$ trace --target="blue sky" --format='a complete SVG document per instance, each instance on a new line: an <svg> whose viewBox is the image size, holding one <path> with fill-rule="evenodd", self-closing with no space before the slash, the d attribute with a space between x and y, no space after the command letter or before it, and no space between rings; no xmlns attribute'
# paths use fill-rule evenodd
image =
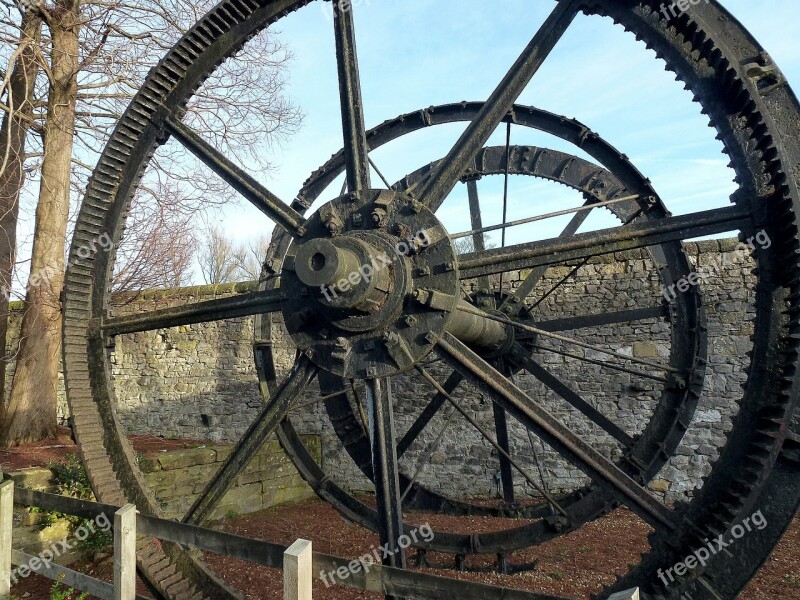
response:
<svg viewBox="0 0 800 600"><path fill-rule="evenodd" d="M521 102L580 119L629 156L652 181L672 212L678 214L726 205L734 184L719 142L687 92L644 45L607 19L580 15L521 98ZM483 100L488 96L556 3L550 0L511 0L496 4L447 0L355 0L355 17L367 127L371 127L400 114L433 105L468 100ZM293 198L307 176L342 146L330 3L316 2L281 21L278 30L294 54L288 92L307 114L301 130L270 155L276 170L258 178L287 201ZM722 0L724 4L769 51L790 82L800 86L800 44L796 41L800 7L796 0ZM463 128L457 125L439 127L404 138L374 152L373 159L391 182L427 163L444 156ZM520 177L511 179L509 219L514 219L577 205L580 197L559 185ZM222 226L241 241L258 235L272 227L262 214L243 204L218 215ZM451 232L469 229L465 187L459 186L442 208L441 216ZM502 177L487 178L480 183L485 225L501 222ZM509 244L556 235L568 216L510 230ZM547 146L575 153L573 148L537 132L514 127L512 143ZM610 218L597 211L583 229L612 226ZM339 195L340 181L327 192L325 201ZM504 131L494 135L490 145L504 144Z"/></svg>

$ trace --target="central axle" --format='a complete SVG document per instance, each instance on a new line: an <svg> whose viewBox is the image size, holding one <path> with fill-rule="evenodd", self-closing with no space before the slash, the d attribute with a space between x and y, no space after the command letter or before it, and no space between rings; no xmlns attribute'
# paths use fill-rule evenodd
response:
<svg viewBox="0 0 800 600"><path fill-rule="evenodd" d="M337 308L369 313L378 311L392 294L410 294L421 302L435 303L432 297L437 291L425 290L397 290L393 288L392 268L403 268L399 263L405 258L399 253L391 259L371 244L346 236L333 239L314 239L299 247L295 260L295 272L302 283L311 288L318 288L323 296L321 300ZM509 331L505 325L489 318L487 314L464 300L460 300L445 329L463 342L484 351L497 351L509 340ZM408 252L417 252L412 243L407 243ZM378 329L382 324L376 323L374 329Z"/></svg>

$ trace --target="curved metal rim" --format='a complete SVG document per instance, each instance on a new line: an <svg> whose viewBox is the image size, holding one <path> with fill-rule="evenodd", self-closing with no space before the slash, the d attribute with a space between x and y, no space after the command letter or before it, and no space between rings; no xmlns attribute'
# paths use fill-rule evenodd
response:
<svg viewBox="0 0 800 600"><path fill-rule="evenodd" d="M798 206L798 183L787 175L798 169L797 99L786 85L773 90L768 100L760 96L758 82L748 79L743 65L765 53L728 12L714 2L693 7L669 23L658 11L657 2L587 2L584 7L615 18L648 42L692 88L719 131L744 189L735 198L738 203L749 201L746 194L759 199L757 223L765 226L776 242L775 252L758 256L759 270L757 337L751 364L751 381L742 404L744 413L755 418L738 420L717 466L687 513L702 533L730 524L736 516L755 506L761 489L767 489L797 403L799 383L794 376L798 361L800 279L795 253L800 247L795 219ZM114 501L126 495L146 508L150 503L132 467L131 455L115 419L106 378L105 348L90 322L103 312L109 259L101 255L82 256L76 252L102 231L104 225L119 225L132 190L160 135L153 118L160 106L181 106L208 73L206 68L192 67L191 58L201 53L211 65L220 63L256 32L284 14L309 3L297 0L263 5L224 1L187 35L152 74L113 134L87 191L72 246L65 290L64 361L68 392L85 460L98 498ZM691 549L696 535L688 529L671 544L653 552L621 585L633 578L645 583L652 594L660 594L653 583L656 567ZM736 572L728 588L744 585L757 565ZM770 531L782 531L792 515L784 509ZM780 372L761 387L751 384L768 373L773 362ZM754 139L761 157L748 158L747 140ZM773 303L790 315L787 325L780 324L780 312ZM797 509L797 490L792 488L793 501L787 504ZM141 565L152 574L153 566L144 558ZM780 265L784 271L776 273L771 266ZM233 35L224 33L236 23ZM780 358L770 351L780 347ZM91 374L89 361L97 367ZM133 153L139 160L127 161ZM776 294L781 285L786 293Z"/></svg>
<svg viewBox="0 0 800 600"><path fill-rule="evenodd" d="M643 476L647 480L657 473L677 447L684 433L678 424L691 421L703 383L707 344L704 324L705 320L699 295L694 291L673 305L671 366L695 373L687 379L694 382L684 390L665 389L647 427L629 454L648 467ZM570 525L556 527L544 521L486 534L473 535L438 532L426 549L460 554L509 552L534 545L569 532L608 512L615 504L603 492L590 485L567 496L562 504L571 515ZM581 123L531 107L515 106L514 124L539 130L570 141L583 140L582 149L600 160L620 164L631 185L627 187L612 175L595 165L595 176L605 181L616 196L627 196L635 191L657 198L656 193L642 175L616 150ZM398 117L371 130L368 135L373 150L405 134L439 124L472 120L482 106L481 102L433 107ZM366 433L352 410L348 395L344 393L324 402L337 435L359 469L370 479L371 457ZM451 514L482 514L534 519L550 516L546 507L515 511L492 509L446 497L415 483L408 497L408 507L430 508L435 506ZM665 267L658 272L667 286L692 271L679 243L659 247L664 256L655 262ZM310 204L344 169L342 153L336 155L307 182L298 196ZM374 531L378 526L374 511L352 498L342 499L343 489L327 499L342 513ZM275 372L272 345L265 345L257 364L262 391L275 386L269 375ZM267 260L275 270L282 260L281 250L288 249L289 237L277 229ZM310 465L299 464L303 457L311 459L311 454L288 443L283 446L301 473L318 472ZM271 338L271 317L256 317L257 338ZM322 393L327 396L348 387L342 382L339 387L321 378ZM429 166L403 178L399 187L410 186ZM485 150L476 162L475 174L484 174ZM621 219L637 204L631 201L615 213ZM553 176L552 179L590 196L589 191ZM515 164L510 173L546 177L541 174L517 169ZM401 474L401 488L406 489L411 480ZM299 436L288 434L284 440L301 443ZM263 286L268 289L277 282L269 278ZM663 204L657 201L662 217L667 214ZM308 482L315 489L320 483L314 479ZM657 431L656 424L669 424ZM354 514L354 505L361 509Z"/></svg>

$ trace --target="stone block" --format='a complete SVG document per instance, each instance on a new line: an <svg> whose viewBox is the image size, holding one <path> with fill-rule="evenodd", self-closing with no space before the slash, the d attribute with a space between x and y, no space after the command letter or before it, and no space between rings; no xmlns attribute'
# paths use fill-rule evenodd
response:
<svg viewBox="0 0 800 600"><path fill-rule="evenodd" d="M670 483L664 480L653 480L647 485L651 490L662 493L665 493L669 491Z"/></svg>
<svg viewBox="0 0 800 600"><path fill-rule="evenodd" d="M258 511L263 508L262 495L262 485L258 483L234 487L226 494L215 513L220 516L224 516L227 512L231 511L240 514L246 514Z"/></svg>
<svg viewBox="0 0 800 600"><path fill-rule="evenodd" d="M157 458L149 457L145 457L139 460L139 467L142 472L146 474L149 473L153 473L161 470L161 466Z"/></svg>
<svg viewBox="0 0 800 600"><path fill-rule="evenodd" d="M165 453L158 456L158 461L162 470L170 470L183 469L194 466L211 464L217 461L217 454L215 450L210 448L199 448Z"/></svg>
<svg viewBox="0 0 800 600"><path fill-rule="evenodd" d="M657 343L648 341L649 342L634 342L633 347L633 356L639 358L656 358L659 356L658 345Z"/></svg>
<svg viewBox="0 0 800 600"><path fill-rule="evenodd" d="M39 491L50 491L53 487L53 474L51 470L43 467L34 467L36 468L25 469L9 474L14 481L16 486L27 488Z"/></svg>
<svg viewBox="0 0 800 600"><path fill-rule="evenodd" d="M233 447L227 446L221 446L215 448L216 456L216 462L224 462L231 454L233 450Z"/></svg>
<svg viewBox="0 0 800 600"><path fill-rule="evenodd" d="M296 502L308 498L310 489L308 486L303 487L299 486L282 488L275 491L273 498L273 505L277 505Z"/></svg>

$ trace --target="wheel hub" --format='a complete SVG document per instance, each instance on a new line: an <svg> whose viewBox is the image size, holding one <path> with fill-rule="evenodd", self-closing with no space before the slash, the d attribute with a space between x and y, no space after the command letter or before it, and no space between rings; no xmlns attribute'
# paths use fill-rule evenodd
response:
<svg viewBox="0 0 800 600"><path fill-rule="evenodd" d="M287 328L298 348L323 369L337 375L354 378L386 377L408 369L429 353L452 319L461 295L455 251L444 227L431 211L403 194L387 190L373 190L355 199L348 194L324 206L308 221L307 241L291 245L282 271L281 284L287 296L282 311Z"/></svg>

